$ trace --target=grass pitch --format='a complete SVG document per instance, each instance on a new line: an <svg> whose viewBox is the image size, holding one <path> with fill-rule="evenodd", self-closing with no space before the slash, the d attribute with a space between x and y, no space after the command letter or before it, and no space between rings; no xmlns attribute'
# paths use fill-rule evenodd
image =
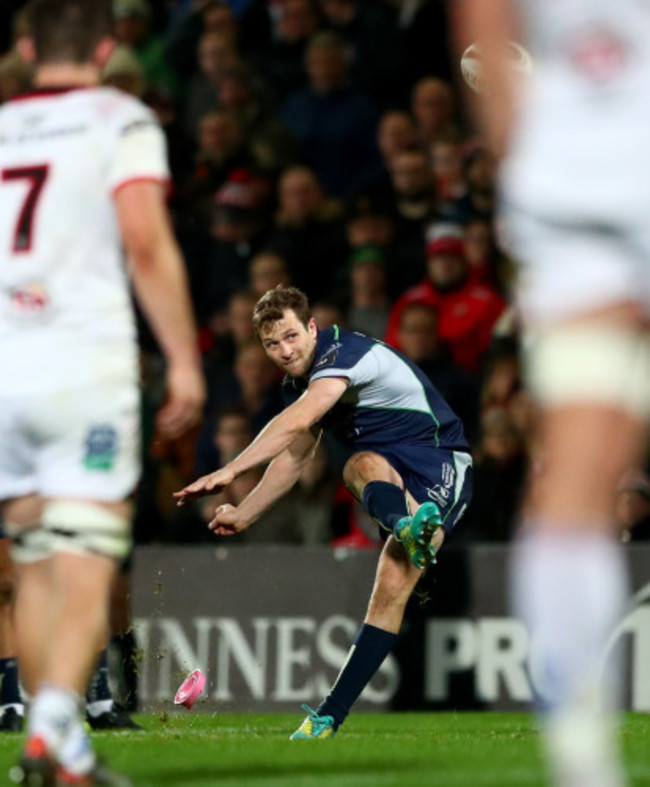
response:
<svg viewBox="0 0 650 787"><path fill-rule="evenodd" d="M146 728L146 732L92 733L96 748L116 768L130 775L137 787L354 787L395 785L399 787L480 787L487 784L502 787L543 787L544 782L538 735L531 717L524 714L470 713L425 713L353 714L334 740L289 742L288 737L302 720L300 714L278 715L193 714L175 715L136 715L136 719ZM632 714L625 716L620 734L631 787L650 785L650 715ZM20 754L21 736L6 733L0 737L0 784L8 783L5 774Z"/></svg>

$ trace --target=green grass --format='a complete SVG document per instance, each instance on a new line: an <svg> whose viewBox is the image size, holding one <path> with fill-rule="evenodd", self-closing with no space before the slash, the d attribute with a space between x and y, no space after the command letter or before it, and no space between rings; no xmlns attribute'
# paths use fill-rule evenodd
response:
<svg viewBox="0 0 650 787"><path fill-rule="evenodd" d="M288 737L301 721L300 715L187 714L179 715L136 715L147 732L93 733L96 748L117 769L129 774L137 787L307 787L322 785L341 787L428 786L463 787L531 787L544 785L538 737L531 717L525 714L457 713L353 714L334 740L289 742ZM650 716L627 714L622 727L622 741L631 787L650 784ZM6 734L0 737L0 785L5 783L3 776L19 755L21 736Z"/></svg>

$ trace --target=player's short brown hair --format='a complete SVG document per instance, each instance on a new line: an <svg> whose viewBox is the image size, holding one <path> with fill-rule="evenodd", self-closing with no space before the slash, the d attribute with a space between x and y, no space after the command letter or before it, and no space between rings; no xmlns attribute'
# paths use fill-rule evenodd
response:
<svg viewBox="0 0 650 787"><path fill-rule="evenodd" d="M286 310L292 310L303 325L307 326L310 319L311 313L307 297L302 291L294 287L279 285L264 294L257 302L254 309L252 320L254 327L258 334L265 328L282 319Z"/></svg>
<svg viewBox="0 0 650 787"><path fill-rule="evenodd" d="M102 38L111 36L113 27L112 9L110 0L32 0L28 10L28 19L29 31L34 41L37 64L71 63L85 63L91 60L96 46Z"/></svg>

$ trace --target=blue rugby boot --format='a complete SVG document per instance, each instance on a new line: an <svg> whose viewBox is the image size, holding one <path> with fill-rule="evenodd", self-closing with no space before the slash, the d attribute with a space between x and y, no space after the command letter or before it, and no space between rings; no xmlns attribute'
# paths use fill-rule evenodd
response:
<svg viewBox="0 0 650 787"><path fill-rule="evenodd" d="M307 705L303 703L302 708L307 711L309 715L305 718L298 729L290 736L290 740L296 740L327 739L335 736L334 719L332 716L321 716L315 711Z"/></svg>
<svg viewBox="0 0 650 787"><path fill-rule="evenodd" d="M435 560L435 550L430 542L437 529L442 526L441 514L436 504L432 502L426 502L421 505L413 516L406 516L401 518L396 525L394 533L397 540L403 545L413 564L420 569L424 569Z"/></svg>

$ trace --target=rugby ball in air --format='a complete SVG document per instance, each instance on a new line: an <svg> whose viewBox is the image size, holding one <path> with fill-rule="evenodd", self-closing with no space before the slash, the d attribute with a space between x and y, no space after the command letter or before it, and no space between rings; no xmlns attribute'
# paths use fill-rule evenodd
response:
<svg viewBox="0 0 650 787"><path fill-rule="evenodd" d="M478 93L482 90L483 80L480 50L477 44L473 43L465 49L461 57L460 66L462 75L466 83L474 92ZM532 58L525 48L514 42L509 42L507 56L510 66L515 73L522 75L530 75L533 69Z"/></svg>

